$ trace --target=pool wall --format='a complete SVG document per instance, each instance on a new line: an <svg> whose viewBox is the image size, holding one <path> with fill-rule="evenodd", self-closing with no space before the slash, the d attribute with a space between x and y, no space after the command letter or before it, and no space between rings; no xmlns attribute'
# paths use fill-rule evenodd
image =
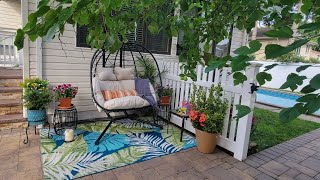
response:
<svg viewBox="0 0 320 180"><path fill-rule="evenodd" d="M272 69L268 71L272 76L272 80L267 82L262 86L268 88L279 89L282 84L286 81L287 76L291 73L297 73L296 71L297 67L301 66L302 65L308 65L304 63L284 63L268 61L252 61L254 62L262 64L262 67L260 67L260 72L264 71L265 67L266 66L277 63L279 64ZM310 79L320 72L320 65L318 64L309 64L312 65L312 66L303 71L299 73L299 75L303 75L307 77L307 78L303 83L296 91L299 92L302 88L308 84L309 84ZM320 90L318 90L317 93L320 93Z"/></svg>

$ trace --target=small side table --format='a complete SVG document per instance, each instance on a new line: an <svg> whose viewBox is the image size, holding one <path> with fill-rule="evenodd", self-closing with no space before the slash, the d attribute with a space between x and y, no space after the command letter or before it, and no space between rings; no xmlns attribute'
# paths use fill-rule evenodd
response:
<svg viewBox="0 0 320 180"><path fill-rule="evenodd" d="M167 120L167 132L168 134L168 129L171 116L170 109L171 111L171 103L159 103L158 106L160 107L164 107L165 115L166 113L165 117L159 116L162 118L166 120Z"/></svg>
<svg viewBox="0 0 320 180"><path fill-rule="evenodd" d="M60 134L61 131L66 129L66 127L76 129L78 121L78 117L77 110L75 107L73 107L69 109L58 109L60 108L55 109L54 115L53 116L53 120L54 130L57 135L61 135Z"/></svg>
<svg viewBox="0 0 320 180"><path fill-rule="evenodd" d="M45 119L38 121L28 121L28 125L25 130L26 135L26 139L23 140L23 143L26 144L29 142L28 133L28 129L30 126L34 126L35 130L35 134L37 134L36 128L38 125L49 126L48 134L48 138L50 138L50 124L47 119L47 116Z"/></svg>
<svg viewBox="0 0 320 180"><path fill-rule="evenodd" d="M182 120L181 133L180 138L180 142L182 142L182 138L184 129L185 120L186 120L189 118L189 114L181 114L176 111L176 110L172 110L171 109L170 114L173 114L181 118Z"/></svg>

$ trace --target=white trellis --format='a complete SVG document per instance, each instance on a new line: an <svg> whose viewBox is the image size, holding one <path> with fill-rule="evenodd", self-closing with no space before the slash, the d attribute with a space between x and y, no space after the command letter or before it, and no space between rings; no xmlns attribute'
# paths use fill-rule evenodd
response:
<svg viewBox="0 0 320 180"><path fill-rule="evenodd" d="M220 82L224 90L223 95L228 101L228 108L224 124L223 132L221 134L218 140L218 145L234 153L234 157L239 160L244 160L247 156L252 120L252 113L249 114L243 117L237 122L234 117L237 113L235 105L240 104L253 108L256 96L256 93L251 94L251 83L256 83L256 75L259 71L260 64L253 64L246 69L245 73L248 78L242 85L234 86L232 75L229 68L225 68L221 70L215 70L205 74L205 67L198 65L196 70L197 76L197 80L193 81L189 79L186 81L181 80L179 76L181 72L179 63L159 61L158 62L160 69L166 68L166 72L163 76L163 84L171 86L174 90L171 107L174 109L181 107L183 100L188 100L193 90L193 84L194 82L197 86L201 86L207 89L213 84L217 86ZM171 122L175 123L176 125L181 126L181 119L176 116L172 115ZM189 120L185 124L185 128L191 132L196 132Z"/></svg>

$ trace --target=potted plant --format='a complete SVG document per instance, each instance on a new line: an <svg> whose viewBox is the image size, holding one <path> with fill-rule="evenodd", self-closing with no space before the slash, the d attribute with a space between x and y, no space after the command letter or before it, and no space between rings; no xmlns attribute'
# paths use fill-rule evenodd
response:
<svg viewBox="0 0 320 180"><path fill-rule="evenodd" d="M23 87L24 91L24 93L22 97L24 100L24 105L27 109L27 118L29 122L36 122L43 121L46 117L46 109L52 100L52 95L48 88L49 82L46 80L42 80L38 78L33 78L35 79L26 79L22 84L21 82L21 87Z"/></svg>
<svg viewBox="0 0 320 180"><path fill-rule="evenodd" d="M169 104L170 102L173 91L173 89L171 87L167 86L165 87L158 87L157 89L158 95L160 99L160 103L163 104Z"/></svg>
<svg viewBox="0 0 320 180"><path fill-rule="evenodd" d="M196 135L197 147L200 152L205 153L213 153L216 146L217 141L217 137L222 131L227 108L228 107L227 100L222 98L221 99L223 90L221 85L216 86L212 85L208 93L203 87L197 88L194 84L194 90L191 97L190 101L192 109L189 114L194 128L196 129Z"/></svg>
<svg viewBox="0 0 320 180"><path fill-rule="evenodd" d="M167 68L166 70L165 66L163 70L159 72L155 63L154 60L146 57L137 57L137 75L139 78L148 79L152 85L155 85L156 78L157 78L162 75L162 74L167 72Z"/></svg>
<svg viewBox="0 0 320 180"><path fill-rule="evenodd" d="M71 104L72 98L74 98L75 97L78 91L78 87L77 86L73 86L70 84L60 84L62 85L58 85L53 89L56 99L58 99L60 104L59 105L58 104L59 108L68 109L72 107L72 102Z"/></svg>

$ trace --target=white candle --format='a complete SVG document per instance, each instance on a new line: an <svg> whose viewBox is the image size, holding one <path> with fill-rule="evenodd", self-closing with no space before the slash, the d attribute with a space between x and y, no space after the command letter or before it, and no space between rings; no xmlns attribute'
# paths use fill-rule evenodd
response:
<svg viewBox="0 0 320 180"><path fill-rule="evenodd" d="M74 133L73 129L66 129L65 132L65 141L68 142L73 141L74 137Z"/></svg>

